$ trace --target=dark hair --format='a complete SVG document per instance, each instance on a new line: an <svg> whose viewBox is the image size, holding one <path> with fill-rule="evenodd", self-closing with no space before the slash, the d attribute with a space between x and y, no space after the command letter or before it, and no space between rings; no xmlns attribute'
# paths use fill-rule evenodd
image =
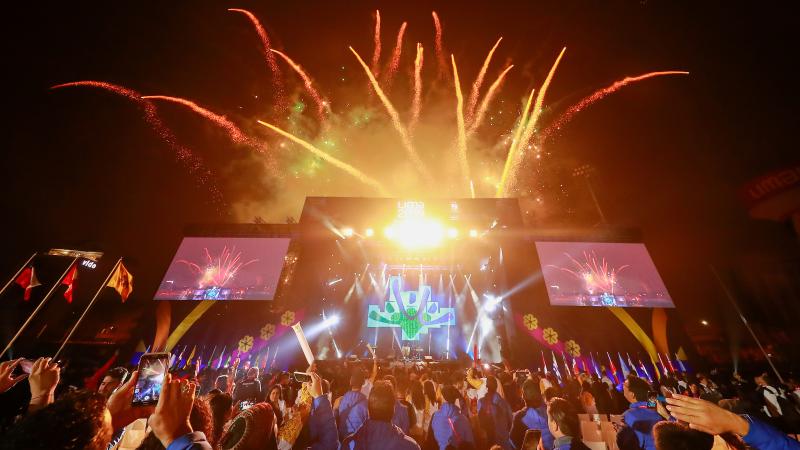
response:
<svg viewBox="0 0 800 450"><path fill-rule="evenodd" d="M580 438L579 418L572 408L568 401L558 397L555 397L549 403L547 413L551 420L555 422L559 429L564 435L576 438Z"/></svg>
<svg viewBox="0 0 800 450"><path fill-rule="evenodd" d="M27 449L102 450L106 449L111 439L113 431L110 422L106 422L106 397L99 393L82 390L65 394L55 402L29 415L7 433L0 442L0 448L9 449Z"/></svg>
<svg viewBox="0 0 800 450"><path fill-rule="evenodd" d="M410 388L411 402L415 408L420 409L424 409L426 403L424 390L423 383L417 380L410 382Z"/></svg>
<svg viewBox="0 0 800 450"><path fill-rule="evenodd" d="M441 393L445 401L449 403L454 404L456 400L460 397L458 390L454 386L446 385L442 387Z"/></svg>
<svg viewBox="0 0 800 450"><path fill-rule="evenodd" d="M522 386L523 396L526 406L532 408L540 408L543 404L543 400L540 389L537 383L533 379L529 379L524 382Z"/></svg>
<svg viewBox="0 0 800 450"><path fill-rule="evenodd" d="M363 372L360 370L354 370L351 375L349 382L351 389L359 389L363 386L365 378Z"/></svg>
<svg viewBox="0 0 800 450"><path fill-rule="evenodd" d="M555 387L550 387L544 390L544 399L549 402L551 400L559 397L559 390Z"/></svg>
<svg viewBox="0 0 800 450"><path fill-rule="evenodd" d="M435 385L433 381L429 379L423 383L423 390L425 395L432 404L436 404L438 400L437 398Z"/></svg>
<svg viewBox="0 0 800 450"><path fill-rule="evenodd" d="M627 379L628 389L631 393L632 392L636 400L640 402L648 400L648 395L650 391L650 387L648 383L644 380L638 377L631 376Z"/></svg>
<svg viewBox="0 0 800 450"><path fill-rule="evenodd" d="M384 378L384 380L390 383L393 389L395 389L397 386L397 380L395 376L393 375L385 375Z"/></svg>
<svg viewBox="0 0 800 450"><path fill-rule="evenodd" d="M110 377L121 381L125 379L128 374L128 370L123 367L115 367L107 372L105 375L106 377Z"/></svg>
<svg viewBox="0 0 800 450"><path fill-rule="evenodd" d="M714 444L714 440L713 436L703 432L691 429L685 425L674 422L662 421L654 425L653 434L655 445L657 450L710 450Z"/></svg>
<svg viewBox="0 0 800 450"><path fill-rule="evenodd" d="M217 438L221 437L225 425L230 415L233 402L231 395L215 389L211 391L207 397L209 406L211 410L214 434Z"/></svg>
<svg viewBox="0 0 800 450"><path fill-rule="evenodd" d="M498 387L498 383L497 379L493 376L489 375L486 379L486 387L489 394L492 394L496 392Z"/></svg>
<svg viewBox="0 0 800 450"><path fill-rule="evenodd" d="M196 397L189 416L189 421L193 431L199 431L204 433L206 438L213 448L216 444L214 430L215 426L209 401L202 397ZM149 432L145 437L137 449L138 450L163 450L165 448L159 439L155 436L153 432Z"/></svg>
<svg viewBox="0 0 800 450"><path fill-rule="evenodd" d="M269 398L274 390L277 390L279 393L279 400L281 400L283 396L283 391L281 386L277 384L273 384L269 389L267 393L267 399L268 403L270 400Z"/></svg>
<svg viewBox="0 0 800 450"><path fill-rule="evenodd" d="M371 389L368 401L368 410L370 419L387 422L391 422L394 414L395 402L395 394L392 385L387 381L376 381L375 385Z"/></svg>

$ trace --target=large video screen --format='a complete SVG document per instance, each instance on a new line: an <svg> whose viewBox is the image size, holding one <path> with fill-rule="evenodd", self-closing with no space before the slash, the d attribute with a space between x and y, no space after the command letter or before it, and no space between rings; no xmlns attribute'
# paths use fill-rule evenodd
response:
<svg viewBox="0 0 800 450"><path fill-rule="evenodd" d="M275 295L289 244L290 238L212 237L185 237L181 243L155 295L155 300L272 300Z"/></svg>
<svg viewBox="0 0 800 450"><path fill-rule="evenodd" d="M558 242L535 242L541 264L541 268L551 305L558 306L608 306L631 307L652 307L673 308L674 304L644 244L636 243Z"/></svg>

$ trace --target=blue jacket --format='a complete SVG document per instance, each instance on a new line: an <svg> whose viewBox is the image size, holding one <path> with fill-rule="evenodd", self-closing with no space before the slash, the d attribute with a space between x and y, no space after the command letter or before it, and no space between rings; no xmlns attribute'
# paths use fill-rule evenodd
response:
<svg viewBox="0 0 800 450"><path fill-rule="evenodd" d="M207 441L203 432L197 431L182 436L170 443L166 450L212 450L211 446Z"/></svg>
<svg viewBox="0 0 800 450"><path fill-rule="evenodd" d="M327 396L323 395L313 399L311 413L309 419L308 426L310 438L310 449L315 450L332 450L337 448L339 443L337 430L332 409Z"/></svg>
<svg viewBox="0 0 800 450"><path fill-rule="evenodd" d="M744 442L752 448L760 450L795 450L800 449L800 442L790 438L784 433L774 428L747 415L742 416L749 421L750 426L747 435L743 436Z"/></svg>
<svg viewBox="0 0 800 450"><path fill-rule="evenodd" d="M552 450L554 439L549 429L546 409L545 405L538 408L524 408L514 414L510 434L510 438L515 448L520 449L524 440L525 432L529 429L541 431L542 440L542 444L545 450Z"/></svg>
<svg viewBox="0 0 800 450"><path fill-rule="evenodd" d="M339 403L336 413L336 421L338 430L338 434L341 439L357 431L368 418L368 408L367 399L360 391L348 391L342 398Z"/></svg>
<svg viewBox="0 0 800 450"><path fill-rule="evenodd" d="M624 450L632 448L651 450L655 450L655 445L652 430L655 424L664 420L655 410L647 407L647 401L630 403L631 408L623 413L623 421L627 427L618 433L617 439L620 450Z"/></svg>
<svg viewBox="0 0 800 450"><path fill-rule="evenodd" d="M371 450L375 449L386 450L420 450L419 445L411 438L407 436L396 426L388 422L373 420L367 420L359 430L353 434L345 438L341 446L342 449L365 450Z"/></svg>
<svg viewBox="0 0 800 450"><path fill-rule="evenodd" d="M563 436L554 440L553 446L553 450L571 450L573 437L568 436Z"/></svg>
<svg viewBox="0 0 800 450"><path fill-rule="evenodd" d="M459 444L468 442L474 445L475 441L472 432L469 421L465 415L463 415L458 407L450 403L445 402L438 411L434 413L431 420L430 429L440 450L444 450L449 444L457 448Z"/></svg>
<svg viewBox="0 0 800 450"><path fill-rule="evenodd" d="M486 395L478 401L478 413L481 418L481 425L484 429L490 441L489 444L497 444L508 450L513 449L512 445L509 438L509 434L511 427L513 414L509 405L500 395L495 392Z"/></svg>
<svg viewBox="0 0 800 450"><path fill-rule="evenodd" d="M404 405L398 401L396 401L392 423L398 427L406 434L410 431L410 422L408 408Z"/></svg>

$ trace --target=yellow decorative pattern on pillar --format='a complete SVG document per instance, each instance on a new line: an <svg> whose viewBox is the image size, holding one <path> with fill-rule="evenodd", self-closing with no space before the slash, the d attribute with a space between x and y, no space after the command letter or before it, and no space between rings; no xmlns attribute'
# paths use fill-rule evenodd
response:
<svg viewBox="0 0 800 450"><path fill-rule="evenodd" d="M608 307L607 309L621 321L641 344L648 354L652 362L657 358L657 354L655 346L650 338L646 333L636 322L630 314L621 307Z"/></svg>

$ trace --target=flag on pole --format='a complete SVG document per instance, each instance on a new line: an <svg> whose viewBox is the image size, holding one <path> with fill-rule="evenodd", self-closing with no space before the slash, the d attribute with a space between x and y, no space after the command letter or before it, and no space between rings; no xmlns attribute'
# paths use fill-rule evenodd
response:
<svg viewBox="0 0 800 450"><path fill-rule="evenodd" d="M590 358L592 365L592 370L597 374L598 378L602 378L602 376L599 368L594 358L593 354L590 353Z"/></svg>
<svg viewBox="0 0 800 450"><path fill-rule="evenodd" d="M686 367L685 366L681 360L678 354L676 354L676 361L677 361L680 368L681 372L686 373L687 371Z"/></svg>
<svg viewBox="0 0 800 450"><path fill-rule="evenodd" d="M561 354L562 356L563 366L565 369L565 376L569 378L571 378L572 373L568 361L564 352L562 350Z"/></svg>
<svg viewBox="0 0 800 450"><path fill-rule="evenodd" d="M664 373L666 376L669 372L669 367L666 365L665 364L660 353L657 353L658 359Z"/></svg>
<svg viewBox="0 0 800 450"><path fill-rule="evenodd" d="M121 261L117 265L117 266L107 285L109 287L111 287L117 291L121 297L123 303L125 302L133 290L132 281L133 276L127 269Z"/></svg>
<svg viewBox="0 0 800 450"><path fill-rule="evenodd" d="M620 369L622 373L623 377L623 381L629 377L630 373L630 372L624 359L622 358L621 353L618 352L618 357L620 364Z"/></svg>
<svg viewBox="0 0 800 450"><path fill-rule="evenodd" d="M645 375L648 380L649 380L652 384L653 380L646 367L643 363L641 359L638 360L639 364L639 365L642 371Z"/></svg>
<svg viewBox="0 0 800 450"><path fill-rule="evenodd" d="M652 365L657 379L661 380L661 374L655 361L652 356L653 355L648 355L650 359Z"/></svg>
<svg viewBox="0 0 800 450"><path fill-rule="evenodd" d="M36 277L33 265L25 268L15 280L15 283L22 287L24 290L24 294L23 299L29 302L32 288L42 285Z"/></svg>
<svg viewBox="0 0 800 450"><path fill-rule="evenodd" d="M676 371L675 367L668 353L665 353L665 357L672 373L675 373Z"/></svg>
<svg viewBox="0 0 800 450"><path fill-rule="evenodd" d="M224 359L224 354L226 349L226 345L222 350L217 361L216 367L215 367L217 370L220 369L223 363Z"/></svg>
<svg viewBox="0 0 800 450"><path fill-rule="evenodd" d="M630 366L632 371L635 372L636 376L641 377L642 375L637 367L633 362L629 354L630 353L626 353L628 361L629 366Z"/></svg>
<svg viewBox="0 0 800 450"><path fill-rule="evenodd" d="M548 365L544 355L543 351L542 349L541 353L543 368L544 373L546 376L549 372L547 367Z"/></svg>
<svg viewBox="0 0 800 450"><path fill-rule="evenodd" d="M611 357L609 352L607 352L607 356L610 364L610 370L614 380L615 384L619 384L621 381L618 375L618 372L616 367Z"/></svg>
<svg viewBox="0 0 800 450"><path fill-rule="evenodd" d="M191 361L196 351L196 345L194 345L190 353L187 357L183 362L181 366L181 368L185 368Z"/></svg>
<svg viewBox="0 0 800 450"><path fill-rule="evenodd" d="M555 374L560 381L562 379L558 365L554 352L551 351L553 363L552 362L552 367Z"/></svg>
<svg viewBox="0 0 800 450"><path fill-rule="evenodd" d="M578 363L578 359L573 357L572 362L572 369L575 376L576 378L580 373L580 371Z"/></svg>
<svg viewBox="0 0 800 450"><path fill-rule="evenodd" d="M64 293L64 298L69 302L67 303L72 303L73 299L74 289L75 282L78 276L77 269L77 264L73 264L72 268L71 268L67 274L62 280L61 284L68 286Z"/></svg>

